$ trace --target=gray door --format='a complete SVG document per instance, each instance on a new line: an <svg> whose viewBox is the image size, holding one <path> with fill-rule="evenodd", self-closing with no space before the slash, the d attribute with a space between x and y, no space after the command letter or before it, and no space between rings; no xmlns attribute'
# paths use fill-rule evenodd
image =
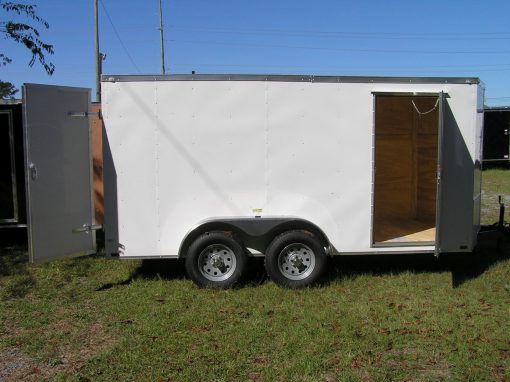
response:
<svg viewBox="0 0 510 382"><path fill-rule="evenodd" d="M472 248L473 222L474 164L454 115L448 103L448 95L441 92L438 99L439 110L438 153L436 224L436 245L435 252L437 257L440 253L449 252L465 251Z"/></svg>
<svg viewBox="0 0 510 382"><path fill-rule="evenodd" d="M87 115L90 102L90 89L28 84L23 87L23 104L25 142L28 230L30 260L38 262L68 256L75 256L95 252L95 234L88 229L93 223L93 212L91 178L90 130Z"/></svg>

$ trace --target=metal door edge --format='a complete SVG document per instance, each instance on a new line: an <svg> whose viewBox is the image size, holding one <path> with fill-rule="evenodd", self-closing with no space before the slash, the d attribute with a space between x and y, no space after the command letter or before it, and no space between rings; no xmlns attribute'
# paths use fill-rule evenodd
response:
<svg viewBox="0 0 510 382"><path fill-rule="evenodd" d="M29 153L30 152L29 148L27 126L27 105L26 107L27 96L26 85L22 85L22 123L24 163L23 164L25 180L25 188L26 198L25 196L26 211L27 239L29 259L30 262L34 262L33 244L32 231L32 218L30 200L31 200L30 185L30 173L28 170L28 163L30 162Z"/></svg>
<svg viewBox="0 0 510 382"><path fill-rule="evenodd" d="M438 104L438 131L437 166L436 208L436 221L435 246L434 255L438 258L441 250L440 246L441 234L441 219L442 197L442 182L443 160L444 129L444 106L446 94L441 91L438 96L439 103Z"/></svg>
<svg viewBox="0 0 510 382"><path fill-rule="evenodd" d="M77 252L70 254L66 255L65 258L60 257L62 256L49 257L45 258L44 262L45 261L60 260L71 258L76 258L78 257L91 255L97 252L95 251L80 251L82 252Z"/></svg>

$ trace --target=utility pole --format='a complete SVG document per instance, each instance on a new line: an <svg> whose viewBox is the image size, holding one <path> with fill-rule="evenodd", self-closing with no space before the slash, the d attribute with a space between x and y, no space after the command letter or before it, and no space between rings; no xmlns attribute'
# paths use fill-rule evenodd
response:
<svg viewBox="0 0 510 382"><path fill-rule="evenodd" d="M95 56L96 78L96 102L101 102L101 84L100 80L101 72L102 56L99 51L99 38L98 15L98 0L94 0L94 19L95 41Z"/></svg>
<svg viewBox="0 0 510 382"><path fill-rule="evenodd" d="M162 0L159 0L159 4L160 22L160 28L159 26L160 33L160 37L161 57L161 69L163 76L165 73L165 67L164 46L164 36L163 27L162 6Z"/></svg>

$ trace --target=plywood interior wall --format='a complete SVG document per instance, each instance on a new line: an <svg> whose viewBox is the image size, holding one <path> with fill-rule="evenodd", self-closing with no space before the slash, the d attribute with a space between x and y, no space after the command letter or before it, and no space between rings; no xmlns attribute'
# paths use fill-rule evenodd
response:
<svg viewBox="0 0 510 382"><path fill-rule="evenodd" d="M435 223L436 193L436 186L438 111L436 105L437 97L385 96L376 96L375 131L375 161L374 220L379 221L392 218L411 219L426 222ZM433 111L425 115L420 115L415 109L412 100L420 112Z"/></svg>
<svg viewBox="0 0 510 382"><path fill-rule="evenodd" d="M102 144L102 136L103 122L100 114L101 110L100 104L94 103L91 107L91 111L100 115L96 116L90 117L91 133L92 142L91 145L93 165L93 190L94 198L95 220L97 224L104 224L104 200L103 177L103 167Z"/></svg>

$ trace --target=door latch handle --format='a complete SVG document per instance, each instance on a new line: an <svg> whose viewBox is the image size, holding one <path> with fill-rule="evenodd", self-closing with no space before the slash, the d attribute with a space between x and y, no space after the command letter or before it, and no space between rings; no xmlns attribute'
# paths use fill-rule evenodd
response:
<svg viewBox="0 0 510 382"><path fill-rule="evenodd" d="M90 231L99 230L103 228L103 226L102 225L88 224L84 224L82 227L76 228L71 231L74 233L89 233Z"/></svg>
<svg viewBox="0 0 510 382"><path fill-rule="evenodd" d="M37 173L37 169L34 163L30 163L29 166L29 171L31 179L34 181L36 180L38 175Z"/></svg>

